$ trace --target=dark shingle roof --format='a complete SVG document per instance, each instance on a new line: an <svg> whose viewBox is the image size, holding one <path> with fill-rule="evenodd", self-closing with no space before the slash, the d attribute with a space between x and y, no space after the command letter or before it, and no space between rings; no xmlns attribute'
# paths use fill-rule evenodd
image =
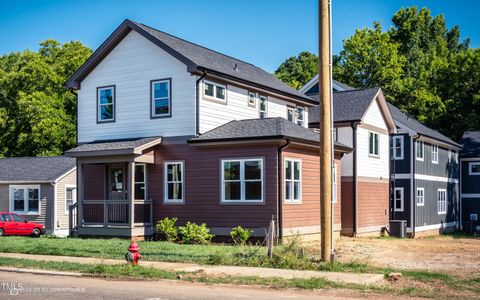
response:
<svg viewBox="0 0 480 300"><path fill-rule="evenodd" d="M354 90L356 89L346 84L336 80L333 80L333 82L342 88L346 90Z"/></svg>
<svg viewBox="0 0 480 300"><path fill-rule="evenodd" d="M468 131L463 134L463 135L460 141L460 144L462 144L463 148L461 155L461 157L470 158L479 157L480 159L480 131Z"/></svg>
<svg viewBox="0 0 480 300"><path fill-rule="evenodd" d="M55 156L51 157L29 157L7 158L0 158L0 182L4 181L17 182L47 182L54 181L59 177L63 175L68 171L73 169L76 165L76 159L63 156Z"/></svg>
<svg viewBox="0 0 480 300"><path fill-rule="evenodd" d="M147 138L126 139L122 140L104 141L97 141L80 145L77 147L69 150L65 152L66 155L73 156L77 153L109 151L124 150L133 152L137 148L143 146L161 139L161 137L145 137Z"/></svg>
<svg viewBox="0 0 480 300"><path fill-rule="evenodd" d="M207 142L237 140L260 139L275 138L290 138L288 139L303 141L309 143L319 143L319 134L313 131L298 125L281 117L275 118L253 119L234 121L225 124L209 131L195 138L190 139L189 142ZM350 148L338 142L335 142L335 146L346 150Z"/></svg>
<svg viewBox="0 0 480 300"><path fill-rule="evenodd" d="M397 126L400 124L404 125L418 134L426 136L449 144L457 147L461 147L461 146L449 138L438 132L426 126L417 120L404 113L400 109L389 103L388 106L391 113Z"/></svg>
<svg viewBox="0 0 480 300"><path fill-rule="evenodd" d="M334 122L345 122L360 121L380 89L378 88L369 88L371 89L357 90L352 90L337 92L333 92L333 114ZM309 108L309 123L315 124L319 122L319 106ZM318 95L311 95L312 98L318 101L319 97Z"/></svg>

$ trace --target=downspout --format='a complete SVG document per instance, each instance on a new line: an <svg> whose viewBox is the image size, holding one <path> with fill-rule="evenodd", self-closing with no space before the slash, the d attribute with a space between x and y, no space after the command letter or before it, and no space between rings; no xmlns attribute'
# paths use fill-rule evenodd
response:
<svg viewBox="0 0 480 300"><path fill-rule="evenodd" d="M196 82L196 122L195 137L198 137L200 134L200 120L199 122L200 114L200 93L199 84L200 82L207 74L206 70L203 70L203 72L202 76L197 79Z"/></svg>
<svg viewBox="0 0 480 300"><path fill-rule="evenodd" d="M278 169L277 171L278 177L277 175L278 185L277 183L278 189L278 195L277 218L277 236L279 240L281 240L283 235L282 226L282 206L283 192L282 194L283 189L282 180L283 182L282 163L282 151L288 147L290 143L290 139L287 139L285 144L281 146L278 148L277 157L277 165Z"/></svg>
<svg viewBox="0 0 480 300"><path fill-rule="evenodd" d="M76 113L75 120L76 140L76 145L78 145L78 95L74 90L73 88L69 88L68 91L75 96Z"/></svg>
<svg viewBox="0 0 480 300"><path fill-rule="evenodd" d="M415 225L416 215L416 181L415 177L416 155L416 142L420 137L420 135L416 134L418 135L413 136L412 141L412 172L412 184L411 182L412 188L412 199L411 203L412 207L412 219L411 223L412 229L412 238L416 237L415 236L415 231L416 223Z"/></svg>
<svg viewBox="0 0 480 300"><path fill-rule="evenodd" d="M353 210L353 236L356 236L358 227L357 224L358 219L357 215L358 209L357 188L358 190L357 173L357 123L352 123L353 141L353 153L352 157L353 173L353 203L354 201Z"/></svg>

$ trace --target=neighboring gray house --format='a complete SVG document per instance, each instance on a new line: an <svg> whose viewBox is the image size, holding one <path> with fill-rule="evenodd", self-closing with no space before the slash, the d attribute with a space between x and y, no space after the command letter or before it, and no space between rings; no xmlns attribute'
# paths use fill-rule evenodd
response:
<svg viewBox="0 0 480 300"><path fill-rule="evenodd" d="M19 213L32 221L44 224L48 233L60 236L66 236L68 232L69 212L67 207L75 202L76 188L76 163L74 158L59 156L54 157L34 157L0 158L0 211L7 211Z"/></svg>
<svg viewBox="0 0 480 300"><path fill-rule="evenodd" d="M461 209L462 213L461 218L461 223L465 230L471 232L473 226L477 231L480 230L479 213L480 215L480 131L467 131L464 134L460 142L463 147L460 158L461 164Z"/></svg>
<svg viewBox="0 0 480 300"><path fill-rule="evenodd" d="M461 146L442 134L429 128L401 111L389 103L389 107L397 128L397 133L392 136L391 160L392 179L390 220L407 220L407 235L440 233L446 230L455 230L459 224L460 218L459 184L460 178L458 157Z"/></svg>

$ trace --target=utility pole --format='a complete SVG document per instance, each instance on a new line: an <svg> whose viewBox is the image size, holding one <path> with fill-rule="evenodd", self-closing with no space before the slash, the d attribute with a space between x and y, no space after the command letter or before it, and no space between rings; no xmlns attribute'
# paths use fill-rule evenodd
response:
<svg viewBox="0 0 480 300"><path fill-rule="evenodd" d="M321 255L324 262L332 262L332 227L331 220L332 216L331 209L332 205L331 201L332 197L332 138L331 125L332 121L331 112L331 68L330 64L331 60L330 45L330 0L319 0L319 84L320 96L319 100L320 120L320 146L319 150L320 158L320 202L321 208L320 212L321 216Z"/></svg>

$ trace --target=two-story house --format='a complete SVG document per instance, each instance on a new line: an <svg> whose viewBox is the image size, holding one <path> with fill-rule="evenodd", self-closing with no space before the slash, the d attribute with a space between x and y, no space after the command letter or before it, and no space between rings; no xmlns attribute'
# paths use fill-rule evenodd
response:
<svg viewBox="0 0 480 300"><path fill-rule="evenodd" d="M460 144L463 146L460 157L461 165L461 225L465 231L470 233L476 231L480 231L480 224L479 220L480 210L480 131L468 131L463 134Z"/></svg>
<svg viewBox="0 0 480 300"><path fill-rule="evenodd" d="M318 134L308 130L308 107L315 105L315 101L283 83L267 72L253 65L126 19L72 76L65 85L78 94L78 147L67 151L66 155L77 158L78 190L78 223L73 225L77 234L134 237L152 235L155 222L165 217L176 217L180 226L188 221L207 224L215 235L228 235L232 227L238 226L253 229L256 236L264 235L271 219L275 220L278 237L294 234L319 234L320 212ZM335 165L340 175L340 158L351 149L337 141L335 145ZM337 191L334 198L336 211L340 211L340 195ZM336 220L336 229L340 228L340 216Z"/></svg>
<svg viewBox="0 0 480 300"><path fill-rule="evenodd" d="M460 206L459 193L459 153L461 146L449 138L430 128L404 113L389 103L389 107L397 127L397 134L392 135L392 177L391 220L405 220L407 224L407 234L412 237L421 235L436 234L447 231L454 231L459 222Z"/></svg>
<svg viewBox="0 0 480 300"><path fill-rule="evenodd" d="M380 235L387 227L389 223L389 178L390 174L389 155L389 135L396 132L395 125L380 87L363 90L356 90L337 81L333 81L333 117L335 132L335 140L352 148L352 153L347 154L342 160L341 174L342 190L341 222L343 235L355 236L362 235ZM316 76L300 90L318 102L318 76ZM314 129L319 127L319 110L316 106L309 109L309 126Z"/></svg>

